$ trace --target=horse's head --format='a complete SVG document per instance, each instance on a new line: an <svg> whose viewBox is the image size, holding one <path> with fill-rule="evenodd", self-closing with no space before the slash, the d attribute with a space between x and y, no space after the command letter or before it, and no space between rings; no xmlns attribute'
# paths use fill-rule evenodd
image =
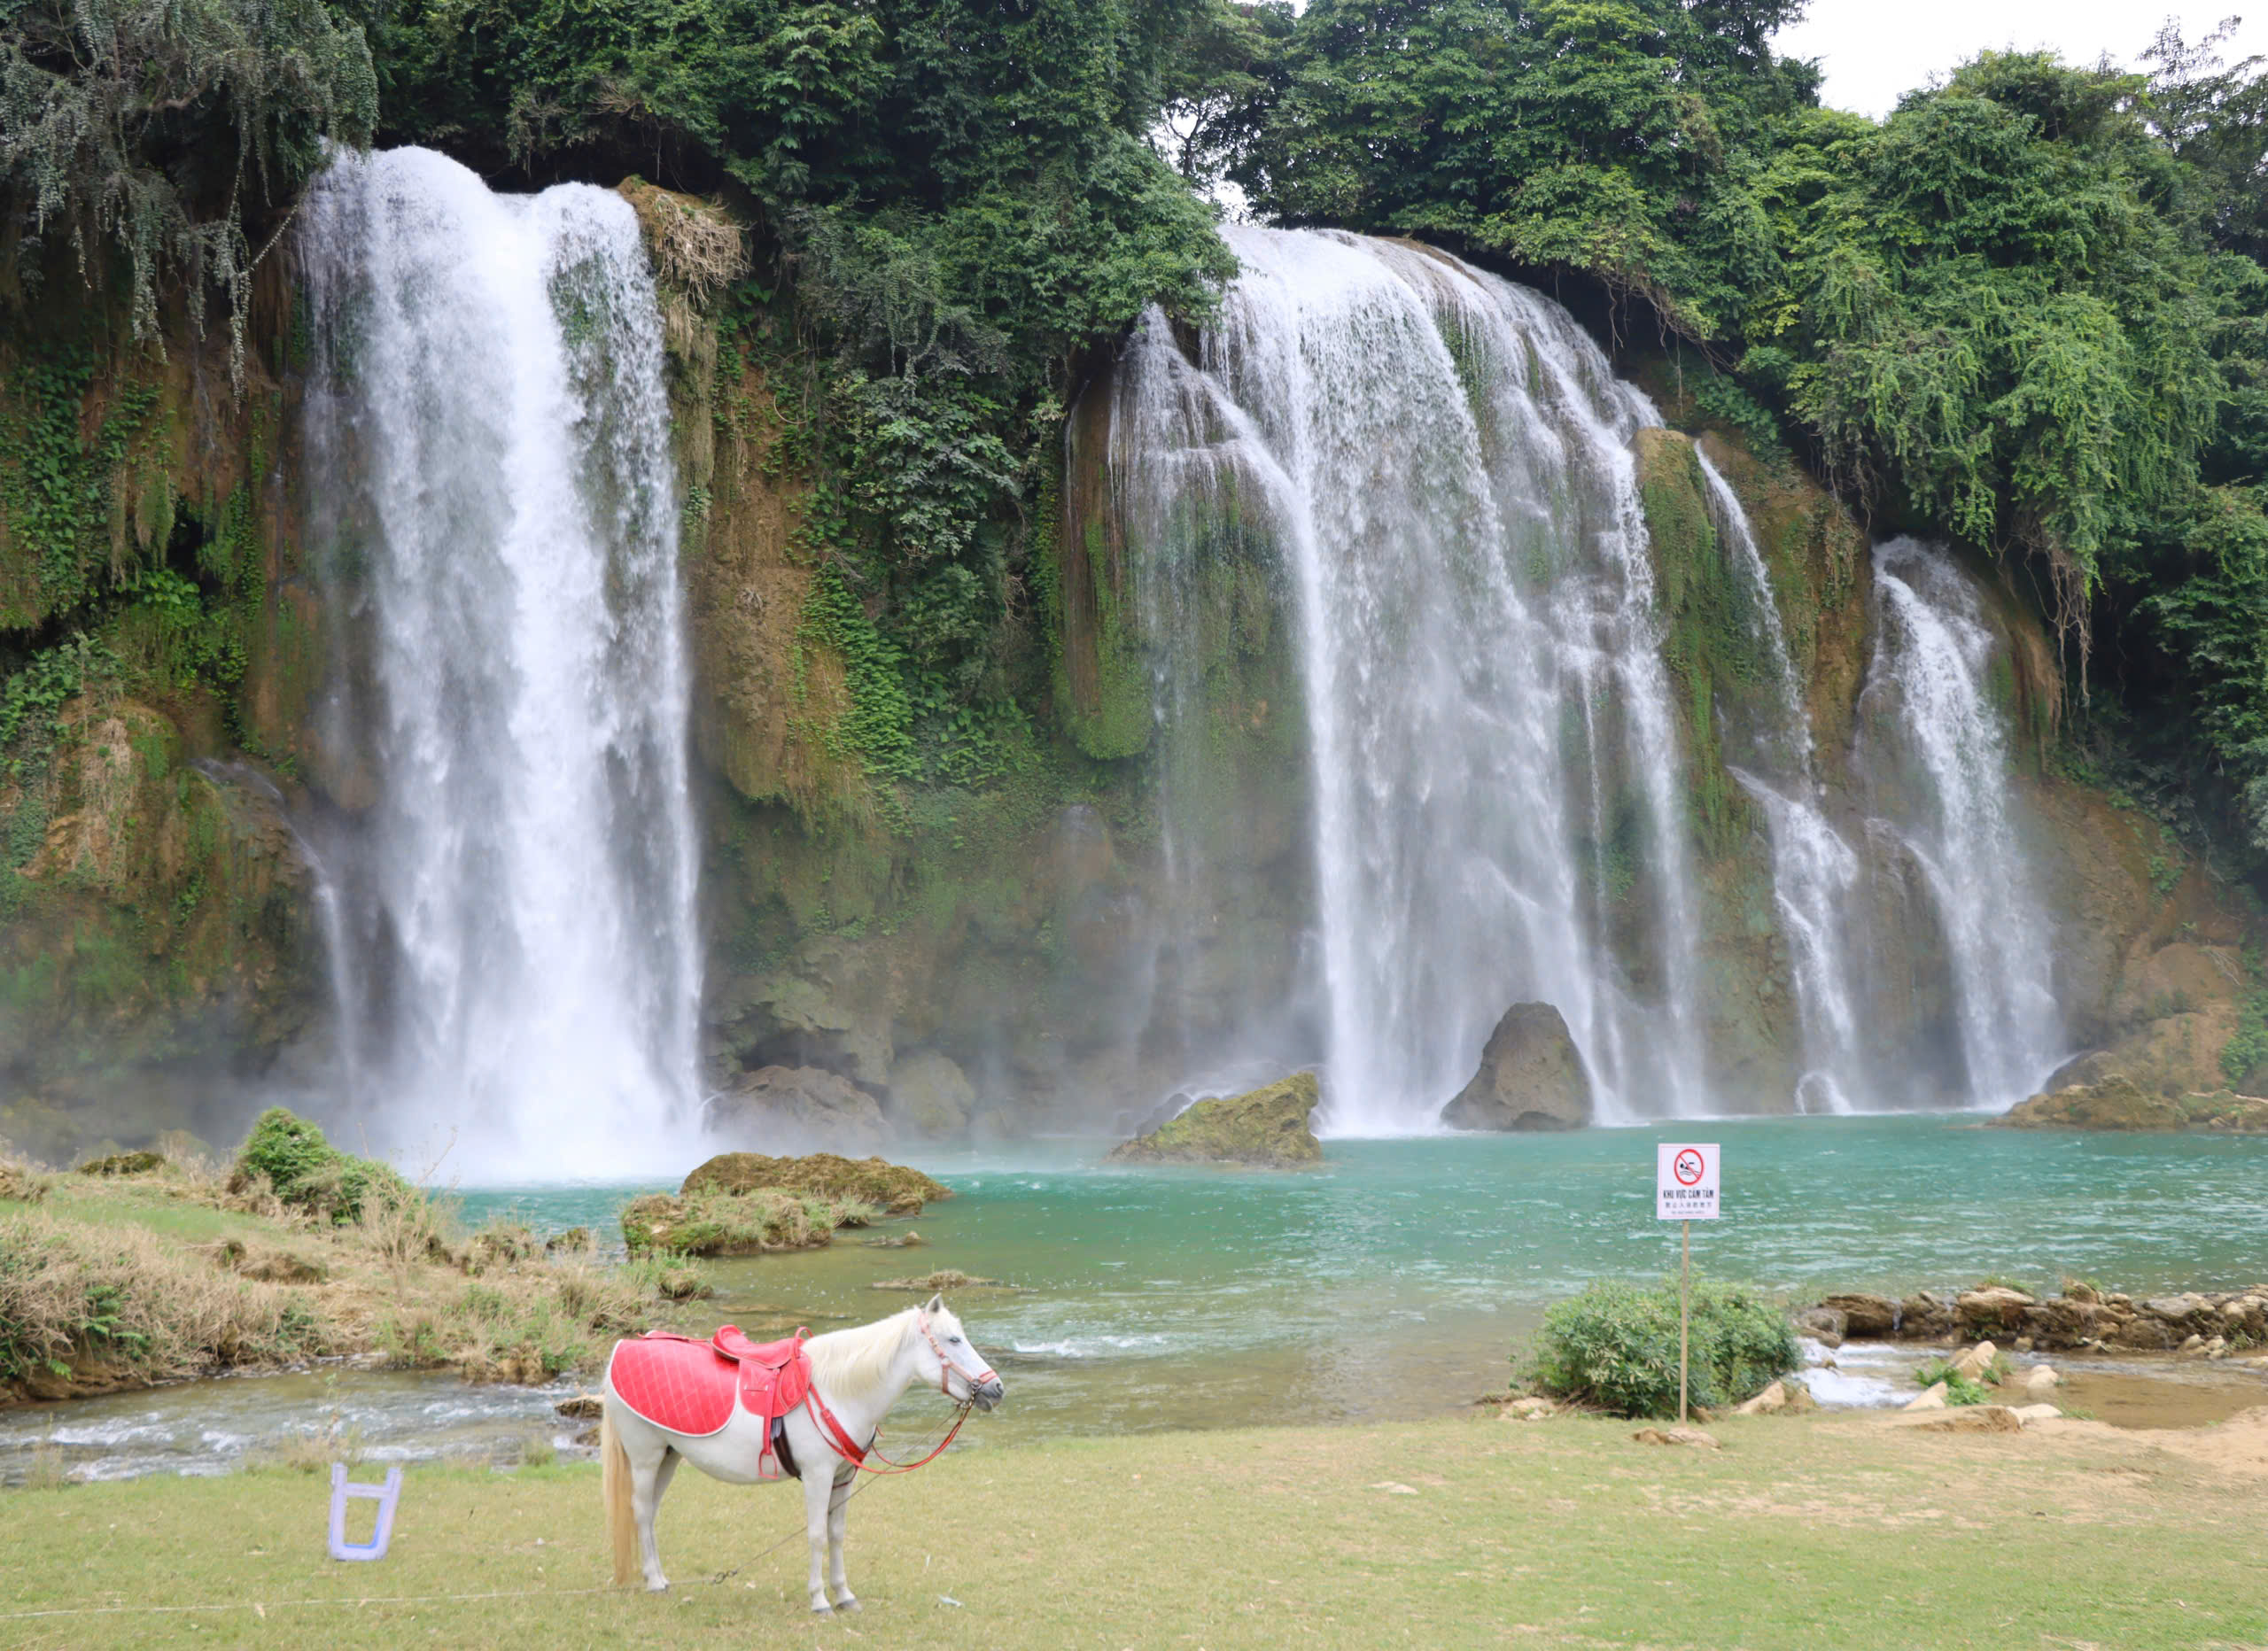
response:
<svg viewBox="0 0 2268 1651"><path fill-rule="evenodd" d="M945 1306L940 1294L915 1313L919 1334L915 1344L916 1368L920 1378L956 1401L990 1412L1004 1397L1004 1385L970 1343L958 1317Z"/></svg>

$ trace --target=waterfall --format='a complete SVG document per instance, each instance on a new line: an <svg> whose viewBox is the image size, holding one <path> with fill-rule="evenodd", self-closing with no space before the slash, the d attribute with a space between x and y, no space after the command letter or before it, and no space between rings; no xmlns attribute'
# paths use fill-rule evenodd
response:
<svg viewBox="0 0 2268 1651"><path fill-rule="evenodd" d="M1338 234L1238 228L1226 233L1243 269L1192 364L1155 314L1137 331L1117 384L1113 482L1135 545L1146 614L1171 613L1193 539L1163 531L1235 500L1239 528L1271 541L1298 633L1312 797L1311 844L1327 1071L1325 1122L1341 1134L1430 1129L1442 1104L1470 1078L1493 1025L1514 1001L1552 1002L1567 1020L1605 1120L1697 1111L1705 1102L1696 1004L1697 942L1674 701L1662 663L1631 439L1658 418L1565 311L1541 296L1416 246ZM1194 676L1186 628L1154 632L1169 771L1175 742L1204 736L1181 698Z"/></svg>
<svg viewBox="0 0 2268 1651"><path fill-rule="evenodd" d="M348 802L346 932L357 989L342 1043L358 1051L365 1128L397 1152L467 1174L509 1180L681 1167L697 1108L695 846L687 775L687 669L676 578L677 518L659 316L633 212L615 194L572 184L526 198L494 195L472 173L434 152L401 150L335 161L307 199L299 243L315 355L306 412L309 554L324 583L341 659L328 735Z"/></svg>
<svg viewBox="0 0 2268 1651"><path fill-rule="evenodd" d="M1794 1098L1799 1112L1847 1112L1855 1110L1853 1093L1865 1091L1848 937L1852 903L1858 887L1860 862L1828 818L1799 675L1792 662L1767 566L1737 495L1703 448L1696 453L1711 494L1713 517L1745 592L1758 640L1773 668L1780 717L1759 738L1754 768L1733 765L1731 772L1764 813L1772 859L1775 903L1789 943L1803 1045Z"/></svg>
<svg viewBox="0 0 2268 1651"><path fill-rule="evenodd" d="M1961 1060L1956 1101L1973 1107L2004 1107L2034 1091L2059 1058L2062 1026L2053 986L2053 934L2039 904L2008 806L2012 769L2004 709L1994 703L1994 673L2008 669L1975 585L1943 551L1902 537L1875 551L1876 653L1861 697L1861 761L1874 792L1873 810L1921 870L1945 944Z"/></svg>

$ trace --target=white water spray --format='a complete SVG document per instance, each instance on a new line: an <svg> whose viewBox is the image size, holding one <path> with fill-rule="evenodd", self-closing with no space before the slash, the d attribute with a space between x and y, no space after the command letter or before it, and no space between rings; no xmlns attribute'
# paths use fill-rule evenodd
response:
<svg viewBox="0 0 2268 1651"><path fill-rule="evenodd" d="M447 1168L494 1181L681 1169L695 1125L698 930L694 907L696 856L686 771L687 670L676 580L677 524L659 318L633 212L615 194L578 185L522 198L493 194L471 172L431 151L402 150L337 161L310 195L300 239L316 356L307 407L311 548L334 596L333 622L354 655L330 736L366 764L369 806L352 829L348 934L358 990L346 1045L360 1050L366 1127L400 1153L430 1158L454 1138Z"/></svg>

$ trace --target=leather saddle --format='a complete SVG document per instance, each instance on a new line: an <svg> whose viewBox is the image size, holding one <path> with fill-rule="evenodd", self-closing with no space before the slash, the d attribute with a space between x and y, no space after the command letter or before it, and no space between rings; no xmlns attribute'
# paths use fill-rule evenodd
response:
<svg viewBox="0 0 2268 1651"><path fill-rule="evenodd" d="M638 1416L671 1431L695 1437L718 1433L730 1422L736 1405L767 1422L767 1439L777 1440L781 1433L781 1419L804 1403L811 1389L812 1365L803 1345L808 1332L768 1344L754 1344L734 1326L722 1326L708 1342L661 1330L617 1343L610 1361L609 1376L616 1393Z"/></svg>

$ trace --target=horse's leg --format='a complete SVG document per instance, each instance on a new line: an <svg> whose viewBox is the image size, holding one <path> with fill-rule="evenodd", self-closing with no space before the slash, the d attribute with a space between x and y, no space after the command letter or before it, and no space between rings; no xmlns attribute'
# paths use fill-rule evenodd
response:
<svg viewBox="0 0 2268 1651"><path fill-rule="evenodd" d="M839 1469L833 1485L828 1509L828 1538L832 1595L837 1610L858 1612L863 1608L852 1593L846 1577L844 1551L846 1508L857 1477L855 1469Z"/></svg>
<svg viewBox="0 0 2268 1651"><path fill-rule="evenodd" d="M807 1536L810 1554L809 1593L812 1612L823 1616L831 1615L833 1609L823 1585L823 1563L827 1544L828 1512L833 1489L832 1477L807 1469L803 1481L806 1508Z"/></svg>
<svg viewBox="0 0 2268 1651"><path fill-rule="evenodd" d="M643 1448L632 1448L630 1457L633 1477L633 1510L638 1531L645 1585L648 1592L665 1592L669 1585L660 1564L655 1523L660 1498L674 1471L679 1457L667 1442L657 1438L640 1442Z"/></svg>

